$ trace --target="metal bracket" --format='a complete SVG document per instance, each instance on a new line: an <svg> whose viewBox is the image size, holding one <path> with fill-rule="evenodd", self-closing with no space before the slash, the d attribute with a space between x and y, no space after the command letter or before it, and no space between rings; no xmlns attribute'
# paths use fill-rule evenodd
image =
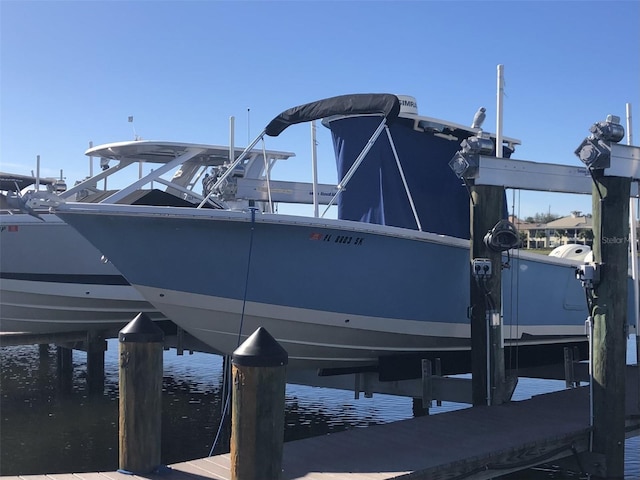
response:
<svg viewBox="0 0 640 480"><path fill-rule="evenodd" d="M583 288L592 289L600 282L600 265L596 263L586 263L588 264L579 265L576 269L575 273L576 277L582 284Z"/></svg>

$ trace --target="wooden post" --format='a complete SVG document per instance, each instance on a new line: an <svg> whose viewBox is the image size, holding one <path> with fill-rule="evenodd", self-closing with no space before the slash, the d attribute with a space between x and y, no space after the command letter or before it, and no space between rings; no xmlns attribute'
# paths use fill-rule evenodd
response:
<svg viewBox="0 0 640 480"><path fill-rule="evenodd" d="M49 380L50 376L51 357L49 355L49 344L39 344L39 353L38 374L39 378L43 380Z"/></svg>
<svg viewBox="0 0 640 480"><path fill-rule="evenodd" d="M501 270L502 256L500 252L495 252L487 247L484 242L484 237L502 217L504 209L504 192L503 187L478 185L471 187L471 225L470 274L471 323L472 399L474 406L503 403L502 390L505 382L504 355L502 336L502 324L500 319L501 297ZM491 260L493 274L488 278L478 281L473 272L473 259L484 258ZM486 304L489 298L492 304L492 313Z"/></svg>
<svg viewBox="0 0 640 480"><path fill-rule="evenodd" d="M106 342L103 335L93 332L88 332L86 341L87 347L87 387L89 395L96 394L101 395L104 391L104 353L107 348Z"/></svg>
<svg viewBox="0 0 640 480"><path fill-rule="evenodd" d="M593 452L604 455L605 467L602 477L609 479L624 479L625 417L625 373L627 336L628 266L629 237L628 220L628 210L630 191L630 178L598 176L594 178L593 197L594 260L601 270L600 283L595 286L593 306L593 399Z"/></svg>
<svg viewBox="0 0 640 480"><path fill-rule="evenodd" d="M57 346L57 366L59 385L62 392L67 393L71 392L73 385L73 349L61 346Z"/></svg>
<svg viewBox="0 0 640 480"><path fill-rule="evenodd" d="M161 448L161 400L163 365L163 341L164 335L161 329L151 321L146 314L141 313L119 332L120 354L119 379L119 471L127 473L150 473L160 468Z"/></svg>
<svg viewBox="0 0 640 480"><path fill-rule="evenodd" d="M232 480L257 480L268 479L277 480L281 478L284 434L284 407L286 376L286 366L288 362L288 354L264 328L260 327L232 354L232 426L230 451Z"/></svg>

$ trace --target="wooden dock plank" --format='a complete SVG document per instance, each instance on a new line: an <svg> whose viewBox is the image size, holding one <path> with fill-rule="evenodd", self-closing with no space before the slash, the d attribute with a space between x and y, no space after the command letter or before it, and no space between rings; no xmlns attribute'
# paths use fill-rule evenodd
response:
<svg viewBox="0 0 640 480"><path fill-rule="evenodd" d="M203 459L194 462L198 462L198 466L200 466L205 469L214 469L219 475L223 475L230 476L230 458L226 458L222 456L215 456L213 457L206 457ZM202 465L199 464L202 463Z"/></svg>
<svg viewBox="0 0 640 480"><path fill-rule="evenodd" d="M99 472L104 476L104 480L131 480L136 477L135 475L131 475L123 473L116 471L112 471L108 472ZM144 478L153 478L153 475L149 476L145 476Z"/></svg>
<svg viewBox="0 0 640 480"><path fill-rule="evenodd" d="M226 465L207 460L207 459L202 460L189 461L189 465L197 469L201 472L206 472L215 478L215 477L226 478L230 478L231 474L230 465L228 464Z"/></svg>
<svg viewBox="0 0 640 480"><path fill-rule="evenodd" d="M88 472L84 473L75 473L76 480L107 480L108 477L103 474L104 473L96 472Z"/></svg>
<svg viewBox="0 0 640 480"><path fill-rule="evenodd" d="M48 476L43 474L44 475L26 475L28 476L22 475L18 476L18 478L23 479L29 478L27 479L30 480L48 480L49 477ZM5 477L2 477L3 479L4 480Z"/></svg>
<svg viewBox="0 0 640 480"><path fill-rule="evenodd" d="M51 480L78 480L77 476L74 475L76 474L70 473L63 473L61 474L48 474L47 477Z"/></svg>
<svg viewBox="0 0 640 480"><path fill-rule="evenodd" d="M171 466L171 473L170 475L172 479L174 474L180 472L196 475L216 480L226 480L231 478L230 471L219 468L217 470L215 464L211 463L209 468L204 468L200 466L203 462L201 459L196 461L184 462Z"/></svg>
<svg viewBox="0 0 640 480"><path fill-rule="evenodd" d="M298 480L389 480L389 477L387 473L369 473L365 474L361 473L343 472L338 473L318 472L311 472L298 474L291 472L283 471L283 475L282 480L289 480L293 479Z"/></svg>
<svg viewBox="0 0 640 480"><path fill-rule="evenodd" d="M209 463L214 464L221 468L228 470L230 470L230 458L219 455L215 455L217 456L206 457L199 459L192 460L191 462L198 462Z"/></svg>

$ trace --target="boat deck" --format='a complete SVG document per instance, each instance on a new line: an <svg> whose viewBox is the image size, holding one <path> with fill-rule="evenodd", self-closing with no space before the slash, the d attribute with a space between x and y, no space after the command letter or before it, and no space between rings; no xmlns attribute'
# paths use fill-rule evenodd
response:
<svg viewBox="0 0 640 480"><path fill-rule="evenodd" d="M476 407L363 428L285 443L283 461L283 480L303 479L316 480L342 479L349 480L376 480L402 478L439 480L459 478L472 479L487 479L576 454L587 449L589 433L589 410L588 387L580 387L536 396L530 399L492 407ZM226 480L231 478L229 454L172 464L166 472L141 476L132 476L117 472L81 473L0 477L4 480L130 480L137 478L172 480ZM637 366L627 366L626 408L628 437L640 434L640 414Z"/></svg>

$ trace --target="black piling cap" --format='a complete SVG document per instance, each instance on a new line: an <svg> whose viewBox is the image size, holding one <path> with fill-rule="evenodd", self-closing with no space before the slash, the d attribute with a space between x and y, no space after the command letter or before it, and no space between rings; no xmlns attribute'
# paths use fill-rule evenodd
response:
<svg viewBox="0 0 640 480"><path fill-rule="evenodd" d="M283 366L288 364L288 354L284 348L274 339L264 327L259 327L256 331L241 344L232 354L232 364L240 366L269 367Z"/></svg>
<svg viewBox="0 0 640 480"><path fill-rule="evenodd" d="M141 312L119 332L119 342L151 343L156 342L162 342L164 338L164 332L143 312Z"/></svg>

